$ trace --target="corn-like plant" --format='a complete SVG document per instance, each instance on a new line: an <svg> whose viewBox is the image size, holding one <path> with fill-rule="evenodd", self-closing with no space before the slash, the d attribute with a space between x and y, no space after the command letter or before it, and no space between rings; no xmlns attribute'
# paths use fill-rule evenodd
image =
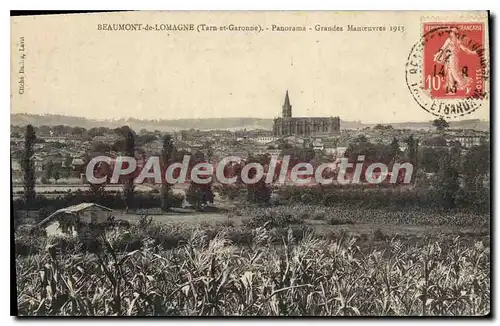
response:
<svg viewBox="0 0 500 326"><path fill-rule="evenodd" d="M300 238L295 236L291 229L278 233L264 225L251 230L248 244L240 245L230 240L231 227L224 228L214 233L198 227L193 228L185 234L176 225L158 226L146 219L142 226L139 249L128 250L122 232L110 231L99 235L100 251L94 251L75 246L63 250L53 243L42 249L16 258L18 305L21 315L238 315L269 315L278 316L309 315L320 316L413 315L484 315L490 312L490 250L483 242L460 237L439 241L430 237L424 241L408 241L401 239L389 239L375 247L365 247L360 239L346 234L333 239L319 238L307 230ZM156 240L172 234L183 239L172 246L170 240Z"/></svg>

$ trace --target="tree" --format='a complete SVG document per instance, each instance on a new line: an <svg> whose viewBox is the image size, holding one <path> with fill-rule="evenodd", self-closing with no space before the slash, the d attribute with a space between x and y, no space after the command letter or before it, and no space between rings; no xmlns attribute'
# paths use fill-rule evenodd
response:
<svg viewBox="0 0 500 326"><path fill-rule="evenodd" d="M465 155L462 166L462 171L465 177L467 183L467 180L472 180L479 176L483 176L490 173L490 150L488 145L480 145L478 146L474 146L469 149Z"/></svg>
<svg viewBox="0 0 500 326"><path fill-rule="evenodd" d="M104 204L103 200L105 193L105 188L107 183L108 183L112 173L111 168L109 164L104 162L100 162L99 164L94 167L93 175L98 178L106 177L105 182L97 184L98 183L92 183L87 180L88 186L88 191L94 201L100 204ZM87 165L90 160L90 158L86 158Z"/></svg>
<svg viewBox="0 0 500 326"><path fill-rule="evenodd" d="M103 136L105 132L103 129L104 128L97 128L93 127L95 128L90 128L86 133L88 136L92 138L98 136Z"/></svg>
<svg viewBox="0 0 500 326"><path fill-rule="evenodd" d="M422 147L418 154L419 154L419 160L420 168L424 171L428 173L437 173L439 170L439 157L446 153L447 149L437 149L430 147Z"/></svg>
<svg viewBox="0 0 500 326"><path fill-rule="evenodd" d="M69 169L67 168L62 168L61 171L61 178L66 179L68 179L70 175Z"/></svg>
<svg viewBox="0 0 500 326"><path fill-rule="evenodd" d="M212 189L212 182L205 184L198 183L192 180L186 194L186 200L191 204L198 210L203 210L207 203L213 203L214 197ZM202 162L206 162L203 152L196 152L191 158L192 162L192 166Z"/></svg>
<svg viewBox="0 0 500 326"><path fill-rule="evenodd" d="M266 184L264 178L263 178L256 183L247 186L247 200L250 202L260 204L265 204L269 203L270 199L271 199L272 189L270 185Z"/></svg>
<svg viewBox="0 0 500 326"><path fill-rule="evenodd" d="M72 161L73 163L73 158L71 156L67 155L64 160L64 165L66 169L71 169Z"/></svg>
<svg viewBox="0 0 500 326"><path fill-rule="evenodd" d="M375 144L370 142L362 135L350 143L344 154L344 157L348 158L349 162L357 162L359 156L365 156L365 162L373 161L378 162L383 162L388 164L398 155L399 151L399 145L397 139L393 139L393 143L389 145L385 145L380 143Z"/></svg>
<svg viewBox="0 0 500 326"><path fill-rule="evenodd" d="M61 177L61 174L59 170L59 169L56 168L53 173L53 175L52 175L55 181L56 184L57 182Z"/></svg>
<svg viewBox="0 0 500 326"><path fill-rule="evenodd" d="M260 204L267 204L270 200L272 192L271 186L265 182L265 175L259 181L254 184L247 184L247 200L250 202ZM269 164L270 158L266 156L257 156L249 157L247 164L252 163L258 163L263 166ZM255 168L249 169L248 175L249 179L253 179L257 172Z"/></svg>
<svg viewBox="0 0 500 326"><path fill-rule="evenodd" d="M49 135L51 133L52 129L52 127L48 125L40 125L42 126L38 126L36 132L41 135Z"/></svg>
<svg viewBox="0 0 500 326"><path fill-rule="evenodd" d="M489 207L490 193L489 189L490 167L490 149L488 145L484 144L482 145L470 147L462 161L462 170L464 181L464 200L467 202L477 210L489 211Z"/></svg>
<svg viewBox="0 0 500 326"><path fill-rule="evenodd" d="M400 157L401 153L398 140L395 136L389 146L389 156L391 159L391 160L395 161Z"/></svg>
<svg viewBox="0 0 500 326"><path fill-rule="evenodd" d="M406 155L408 159L409 160L414 164L418 163L417 162L417 157L419 141L413 137L413 135L408 136L405 141L407 145L406 151Z"/></svg>
<svg viewBox="0 0 500 326"><path fill-rule="evenodd" d="M24 174L24 198L27 208L31 206L34 200L36 194L35 191L35 177L34 164L33 159L34 151L33 147L36 139L36 135L33 127L31 124L26 127L25 138L24 155L22 161L22 167Z"/></svg>
<svg viewBox="0 0 500 326"><path fill-rule="evenodd" d="M452 160L452 154L446 153L440 157L439 162L439 171L437 174L436 182L435 186L436 194L435 198L439 200L441 205L447 208L455 207L455 199L458 192L460 188L459 177L459 172L456 166Z"/></svg>
<svg viewBox="0 0 500 326"><path fill-rule="evenodd" d="M208 141L203 144L203 149L206 157L209 162L212 160L213 156L213 151L212 144Z"/></svg>
<svg viewBox="0 0 500 326"><path fill-rule="evenodd" d="M135 187L134 182L134 174L130 174L125 177L123 188L123 194L127 212L131 206L132 208L134 201L134 191ZM125 144L125 155L131 157L135 157L135 133L129 128L126 133Z"/></svg>
<svg viewBox="0 0 500 326"><path fill-rule="evenodd" d="M122 137L127 138L130 133L132 133L134 136L135 139L135 132L128 126L122 126L117 128L116 128L113 130L117 135Z"/></svg>
<svg viewBox="0 0 500 326"><path fill-rule="evenodd" d="M378 124L373 127L374 130L383 130L381 131L388 130L392 130L394 129L392 125L386 125Z"/></svg>
<svg viewBox="0 0 500 326"><path fill-rule="evenodd" d="M73 127L71 131L71 133L72 135L81 136L86 132L86 129L82 127Z"/></svg>
<svg viewBox="0 0 500 326"><path fill-rule="evenodd" d="M52 178L54 171L54 165L52 161L50 161L45 165L44 174L45 178L49 181L50 184L50 179Z"/></svg>
<svg viewBox="0 0 500 326"><path fill-rule="evenodd" d="M406 151L406 155L409 161L413 164L414 170L415 171L419 170L418 169L418 154L419 140L414 138L411 134L406 140L407 147ZM415 174L416 173L412 174L412 183L415 179Z"/></svg>
<svg viewBox="0 0 500 326"><path fill-rule="evenodd" d="M144 145L151 142L155 140L157 140L157 138L155 135L147 134L142 134L137 137L137 145Z"/></svg>
<svg viewBox="0 0 500 326"><path fill-rule="evenodd" d="M462 156L460 146L452 146L450 150L450 160L455 170L456 169L459 173L462 165Z"/></svg>
<svg viewBox="0 0 500 326"><path fill-rule="evenodd" d="M161 160L161 163L165 169L162 170L166 171L166 169L172 162L175 156L175 148L172 136L168 134L164 136L163 141ZM172 192L170 183L169 185L166 179L164 179L160 190L161 202L161 208L163 211L167 211L170 209L171 205L170 197Z"/></svg>
<svg viewBox="0 0 500 326"><path fill-rule="evenodd" d="M299 162L308 162L312 160L315 156L316 154L314 150L312 148L308 147L304 148L296 147L292 147L290 148L285 148L281 150L281 155L284 156L286 155L290 156L290 164L292 165Z"/></svg>
<svg viewBox="0 0 500 326"><path fill-rule="evenodd" d="M113 148L112 146L103 142L97 141L92 144L90 151L93 152L106 153L110 152Z"/></svg>
<svg viewBox="0 0 500 326"><path fill-rule="evenodd" d="M449 127L449 124L444 118L440 117L439 119L435 119L432 124L438 131L442 131Z"/></svg>
<svg viewBox="0 0 500 326"><path fill-rule="evenodd" d="M126 150L125 147L126 146L125 141L126 143L125 139L122 138L117 140L111 145L110 150L113 151L119 152L123 152ZM129 136L125 136L125 138L127 137Z"/></svg>
<svg viewBox="0 0 500 326"><path fill-rule="evenodd" d="M441 136L437 136L433 137L425 138L422 142L423 145L437 147L443 147L447 146L447 143L445 137Z"/></svg>
<svg viewBox="0 0 500 326"><path fill-rule="evenodd" d="M199 184L193 181L192 181L186 193L186 200L191 204L192 204L195 209L199 210L203 210L207 203L213 203L214 197L213 192L211 188L211 184Z"/></svg>
<svg viewBox="0 0 500 326"><path fill-rule="evenodd" d="M364 143L368 142L368 137L367 139L366 135L362 134L358 136L352 141L355 143Z"/></svg>

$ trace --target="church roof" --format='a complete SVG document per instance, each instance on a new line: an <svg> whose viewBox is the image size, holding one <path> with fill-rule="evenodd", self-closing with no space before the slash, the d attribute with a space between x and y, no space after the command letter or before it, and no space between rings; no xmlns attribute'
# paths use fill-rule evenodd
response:
<svg viewBox="0 0 500 326"><path fill-rule="evenodd" d="M290 103L288 91L287 89L285 97L284 106L288 107L289 105L290 107Z"/></svg>

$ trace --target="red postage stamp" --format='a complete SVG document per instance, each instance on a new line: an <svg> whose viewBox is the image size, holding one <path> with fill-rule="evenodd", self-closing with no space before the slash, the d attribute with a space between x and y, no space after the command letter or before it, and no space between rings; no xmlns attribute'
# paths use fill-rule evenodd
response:
<svg viewBox="0 0 500 326"><path fill-rule="evenodd" d="M483 98L485 90L485 77L484 63L480 61L483 56L485 36L483 23L423 23L424 35L432 34L432 37L428 37L423 47L423 87L433 99L444 99Z"/></svg>

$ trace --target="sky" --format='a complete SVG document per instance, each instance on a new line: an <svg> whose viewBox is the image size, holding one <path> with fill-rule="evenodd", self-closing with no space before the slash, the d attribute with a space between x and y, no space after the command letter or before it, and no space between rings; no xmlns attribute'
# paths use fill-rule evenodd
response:
<svg viewBox="0 0 500 326"><path fill-rule="evenodd" d="M342 13L322 12L249 12L245 13L203 12L130 12L115 13L11 18L12 113L60 114L99 119L133 118L142 119L169 119L239 117L272 118L280 116L285 92L289 91L294 116L339 116L344 120L357 120L368 123L384 123L408 121L427 121L435 118L415 103L405 82L405 65L412 46L419 40L424 12L346 12ZM259 33L249 32L111 31L98 30L99 23L174 24L178 23L224 25L260 26L271 29ZM360 26L402 26L406 32L349 32L345 30L349 24ZM24 94L19 94L20 38L24 37ZM303 32L272 32L272 26L305 26L314 30ZM489 119L489 109L487 104L461 119ZM316 32L313 27L317 25L344 27L344 32ZM486 19L477 13L464 19ZM447 14L446 19L454 19L457 15Z"/></svg>

